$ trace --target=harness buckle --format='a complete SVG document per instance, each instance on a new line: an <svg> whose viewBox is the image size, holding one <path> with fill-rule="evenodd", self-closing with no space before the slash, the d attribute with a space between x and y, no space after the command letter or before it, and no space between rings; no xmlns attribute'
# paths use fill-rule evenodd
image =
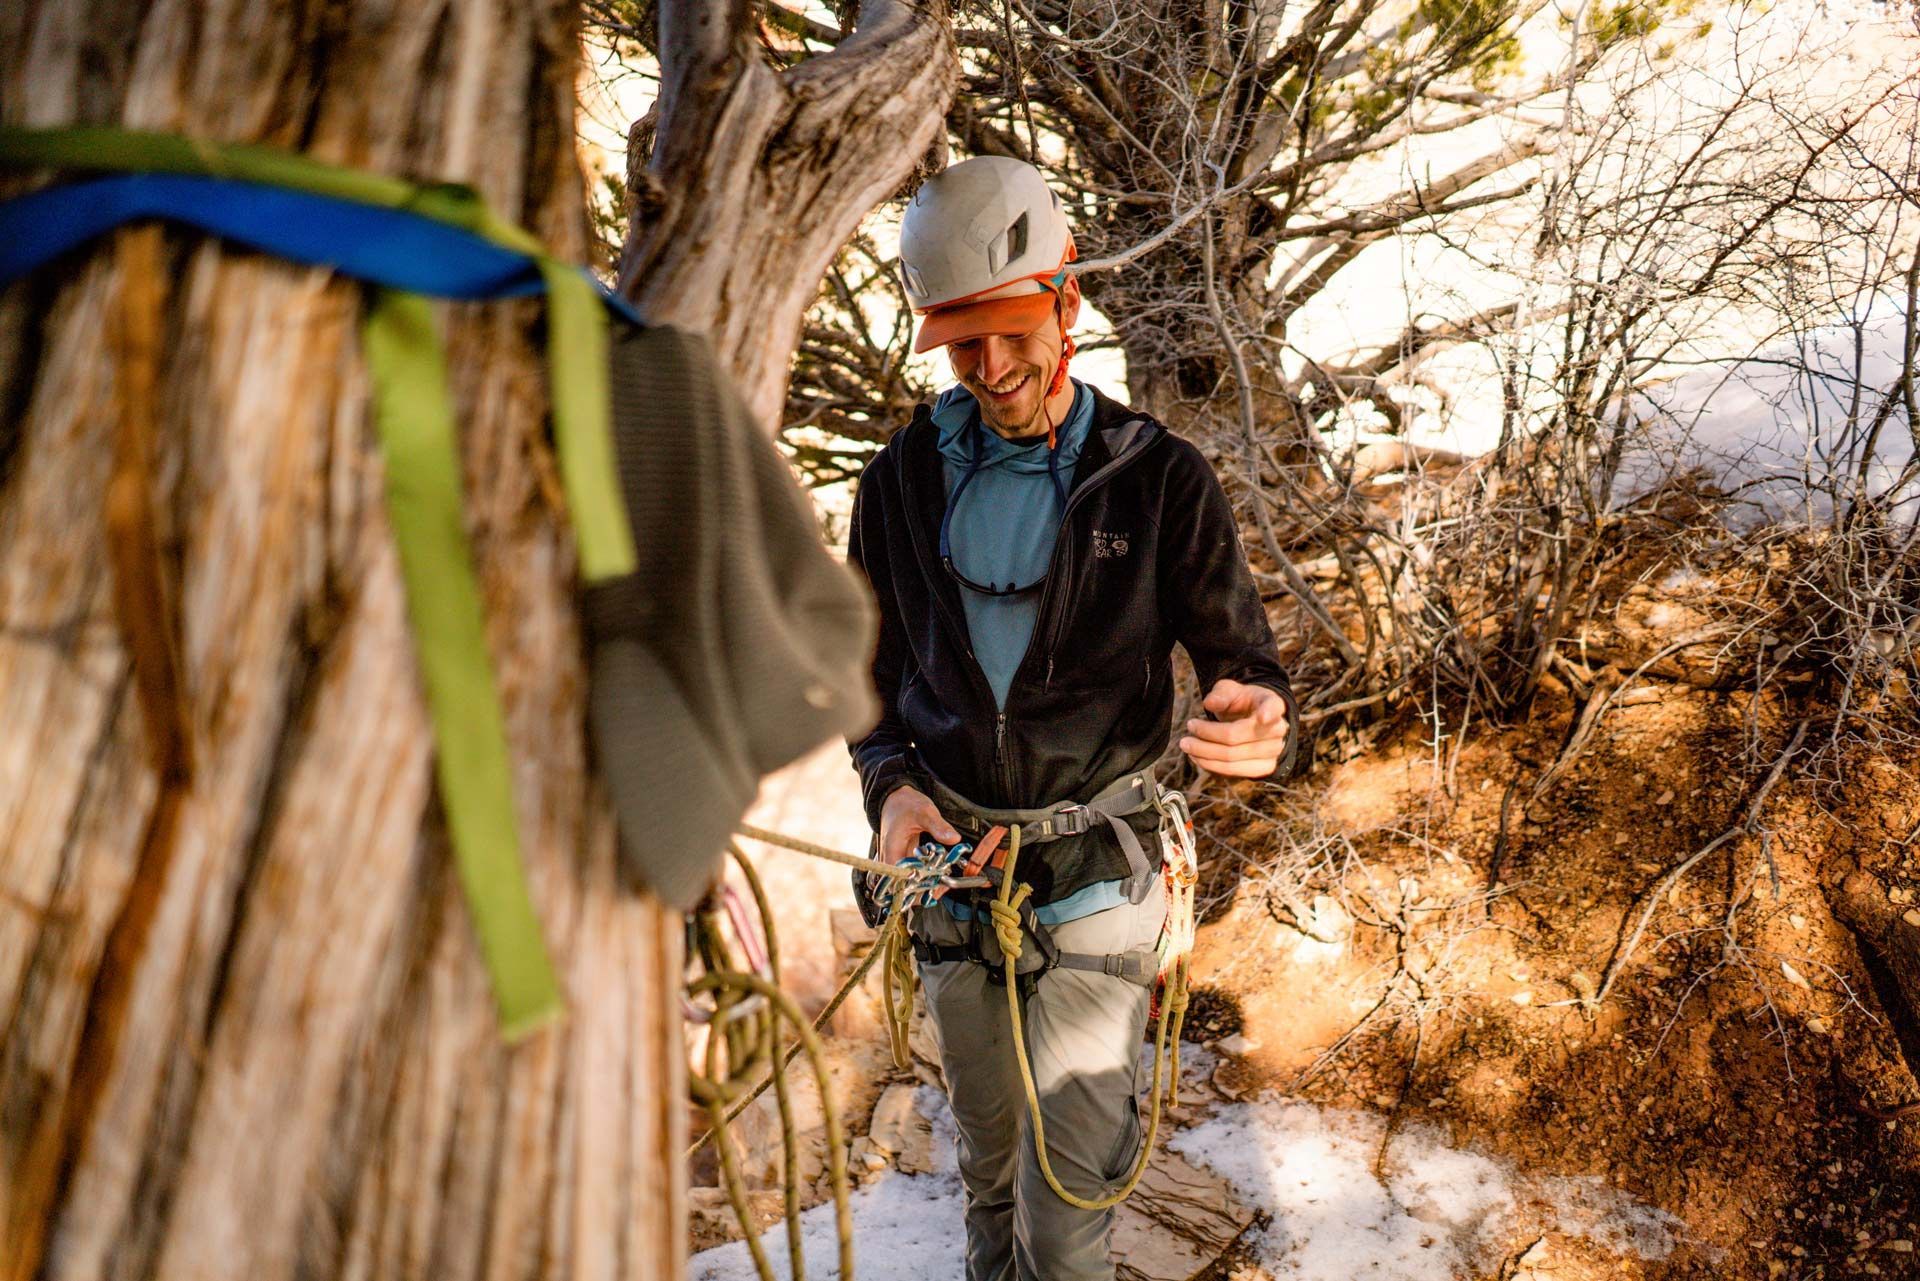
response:
<svg viewBox="0 0 1920 1281"><path fill-rule="evenodd" d="M1065 837L1082 835L1091 830L1092 822L1088 808L1080 804L1072 804L1061 807L1055 811L1049 821L1052 833L1056 836Z"/></svg>

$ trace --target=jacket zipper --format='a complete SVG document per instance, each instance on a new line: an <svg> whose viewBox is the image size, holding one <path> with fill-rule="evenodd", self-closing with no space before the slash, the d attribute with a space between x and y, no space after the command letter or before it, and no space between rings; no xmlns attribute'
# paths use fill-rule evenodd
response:
<svg viewBox="0 0 1920 1281"><path fill-rule="evenodd" d="M996 718L995 761L995 772L1007 796L1012 797L1011 780L1006 767L1005 745L1007 722L1005 711L999 711Z"/></svg>
<svg viewBox="0 0 1920 1281"><path fill-rule="evenodd" d="M1072 512L1085 495L1104 485L1113 475L1131 464L1159 443L1165 433L1164 429L1139 447L1114 458L1084 484L1070 494L1060 517L1060 530L1037 612L1034 634L1015 672L1009 694L1027 665L1044 630L1047 637L1048 668L1045 682L1050 689L1053 665L1052 649L1057 637L1057 623L1048 620L1048 607L1054 596L1061 562L1071 565L1071 543L1065 536ZM962 646L977 682L991 700L995 696L962 624L955 622L934 580L934 575L944 573L942 565L928 556L917 519L908 471L902 466L900 473L904 511L910 539L937 606L958 638L967 639ZM1005 750L1008 717L1005 709L996 709L995 772L1007 797L1016 795Z"/></svg>

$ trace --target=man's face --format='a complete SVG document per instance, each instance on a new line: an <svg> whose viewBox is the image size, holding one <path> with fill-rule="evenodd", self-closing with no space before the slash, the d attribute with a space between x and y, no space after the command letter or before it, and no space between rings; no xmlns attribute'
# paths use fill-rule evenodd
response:
<svg viewBox="0 0 1920 1281"><path fill-rule="evenodd" d="M983 422L1003 437L1012 438L1046 434L1049 425L1040 404L1059 364L1065 331L1061 322L1071 327L1079 305L1078 282L1068 281L1061 308L1052 313L1038 328L1024 334L988 335L950 344L946 348L955 377L980 403Z"/></svg>

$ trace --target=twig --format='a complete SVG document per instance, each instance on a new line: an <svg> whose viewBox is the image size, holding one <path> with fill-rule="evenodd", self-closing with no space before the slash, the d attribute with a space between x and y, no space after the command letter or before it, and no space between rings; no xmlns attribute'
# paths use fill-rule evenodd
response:
<svg viewBox="0 0 1920 1281"><path fill-rule="evenodd" d="M1520 781L1517 775L1507 785L1502 799L1499 830L1490 858L1486 882L1486 913L1491 916L1500 874L1509 848L1509 833L1512 802L1520 786Z"/></svg>
<svg viewBox="0 0 1920 1281"><path fill-rule="evenodd" d="M1766 778L1755 792L1742 819L1725 830L1706 845L1662 875L1644 897L1644 905L1635 925L1611 958L1593 1003L1596 1007L1604 1003L1620 971L1638 945L1662 897L1692 868L1721 847L1753 831L1762 805L1803 743L1811 721L1803 718L1797 725L1788 745L1775 760Z"/></svg>

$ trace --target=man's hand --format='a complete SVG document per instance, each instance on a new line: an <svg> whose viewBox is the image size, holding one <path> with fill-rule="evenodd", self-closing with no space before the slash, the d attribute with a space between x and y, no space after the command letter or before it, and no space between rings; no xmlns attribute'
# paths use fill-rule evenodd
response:
<svg viewBox="0 0 1920 1281"><path fill-rule="evenodd" d="M1180 739L1179 746L1198 767L1216 775L1246 778L1264 778L1274 772L1286 748L1290 728L1284 699L1270 688L1223 679L1215 683L1202 704L1215 720L1196 719L1187 721L1188 734Z"/></svg>
<svg viewBox="0 0 1920 1281"><path fill-rule="evenodd" d="M878 855L884 863L897 864L917 846L921 835L929 835L944 844L952 845L960 840L960 834L948 824L930 798L916 788L903 785L890 792L883 805Z"/></svg>

